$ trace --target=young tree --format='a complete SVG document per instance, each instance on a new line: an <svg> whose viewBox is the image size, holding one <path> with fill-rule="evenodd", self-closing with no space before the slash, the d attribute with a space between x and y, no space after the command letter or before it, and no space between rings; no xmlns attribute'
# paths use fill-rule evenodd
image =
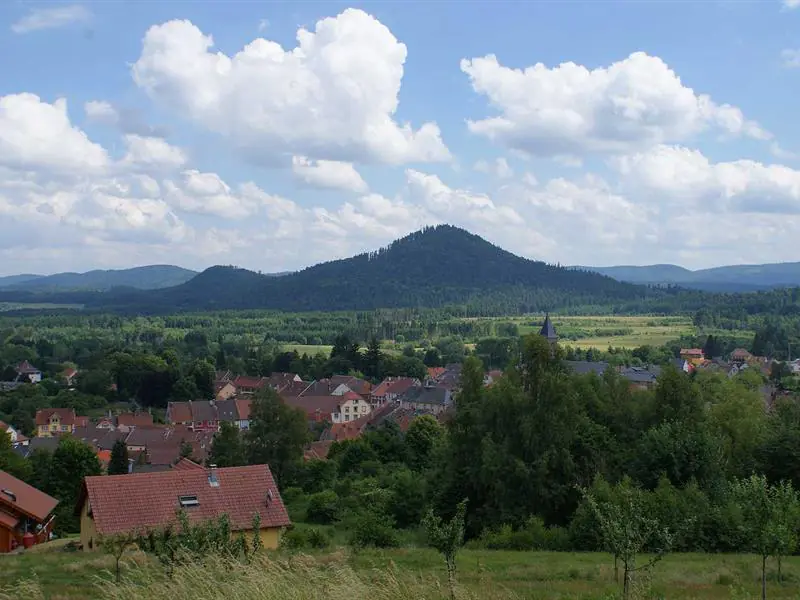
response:
<svg viewBox="0 0 800 600"><path fill-rule="evenodd" d="M771 487L764 475L754 475L734 482L732 488L733 495L740 507L744 518L744 525L751 549L762 557L761 566L762 600L767 598L766 581L766 561L769 556L777 557L780 565L780 557L790 553L797 547L798 495L790 483L784 481Z"/></svg>
<svg viewBox="0 0 800 600"><path fill-rule="evenodd" d="M243 466L247 463L246 451L242 437L238 428L230 422L222 422L220 429L214 436L211 449L207 463L216 465L219 467L226 467Z"/></svg>
<svg viewBox="0 0 800 600"><path fill-rule="evenodd" d="M121 580L121 560L127 548L136 544L138 537L131 533L123 533L115 535L103 537L98 541L101 548L115 559L115 579L118 584Z"/></svg>
<svg viewBox="0 0 800 600"><path fill-rule="evenodd" d="M423 470L429 466L433 450L442 441L444 434L444 430L437 420L432 415L423 415L416 418L410 423L405 438L408 459L411 467L417 470Z"/></svg>
<svg viewBox="0 0 800 600"><path fill-rule="evenodd" d="M108 467L108 474L113 475L124 474L128 473L128 461L129 457L127 447L123 439L119 439L114 444L112 448L110 461Z"/></svg>
<svg viewBox="0 0 800 600"><path fill-rule="evenodd" d="M648 515L648 507L645 501L645 492L635 486L627 478L612 488L611 498L600 502L589 490L584 490L585 498L597 520L604 545L623 565L623 596L625 600L629 598L633 574L637 571L649 568L661 559L671 544L672 536L658 521ZM649 546L655 547L655 557L643 565L636 567L636 557Z"/></svg>
<svg viewBox="0 0 800 600"><path fill-rule="evenodd" d="M270 388L256 395L251 405L250 428L246 435L246 445L249 464L268 464L279 485L283 485L287 477L301 461L304 447L310 438L306 415L300 410L292 408L283 403L277 393Z"/></svg>
<svg viewBox="0 0 800 600"><path fill-rule="evenodd" d="M0 470L6 471L13 476L22 480L29 481L32 475L31 465L21 456L16 453L13 449L10 436L7 432L0 430Z"/></svg>
<svg viewBox="0 0 800 600"><path fill-rule="evenodd" d="M467 501L466 499L458 504L455 514L449 522L445 522L439 517L435 515L432 509L425 516L422 523L427 535L429 545L439 551L445 559L448 576L448 582L451 596L451 600L455 600L455 589L456 557L459 550L464 543L465 519Z"/></svg>

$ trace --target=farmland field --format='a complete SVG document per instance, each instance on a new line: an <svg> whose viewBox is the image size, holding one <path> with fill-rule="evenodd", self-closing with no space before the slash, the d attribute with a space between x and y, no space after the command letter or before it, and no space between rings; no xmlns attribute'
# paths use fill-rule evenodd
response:
<svg viewBox="0 0 800 600"><path fill-rule="evenodd" d="M407 548L390 550L367 550L355 553L342 549L313 556L294 556L272 553L249 567L237 567L233 572L209 577L209 568L190 567L167 582L156 562L135 551L126 557L123 575L136 582L119 589L111 583L114 558L100 553L50 551L0 557L0 599L57 598L64 600L114 597L132 599L164 600L234 598L304 599L319 598L388 599L444 598L448 596L444 566L440 556L428 549ZM615 582L612 557L601 553L564 553L463 550L458 559L458 598L562 598L611 599L619 596L620 586ZM677 554L667 555L650 573L639 574L634 586L635 598L707 599L756 598L760 589L760 558L751 555ZM800 556L783 560L783 582L776 581L776 572L769 572L768 593L769 598L797 598L800 593ZM216 584L229 586L223 595L215 591Z"/></svg>

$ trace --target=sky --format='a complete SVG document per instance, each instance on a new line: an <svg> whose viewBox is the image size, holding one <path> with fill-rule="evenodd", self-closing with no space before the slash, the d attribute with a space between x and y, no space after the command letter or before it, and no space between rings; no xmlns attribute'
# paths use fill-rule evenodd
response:
<svg viewBox="0 0 800 600"><path fill-rule="evenodd" d="M160 2L138 1L62 3L8 0L0 5L0 275L171 264L197 269L228 263L263 272L285 271L378 248L426 225L447 223L463 227L516 254L553 263L591 265L674 263L690 268L800 260L800 0L704 1L414 2Z"/></svg>

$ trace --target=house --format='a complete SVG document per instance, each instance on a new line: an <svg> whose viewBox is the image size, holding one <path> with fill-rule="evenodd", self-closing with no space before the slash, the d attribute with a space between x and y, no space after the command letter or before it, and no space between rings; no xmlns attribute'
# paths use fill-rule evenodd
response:
<svg viewBox="0 0 800 600"><path fill-rule="evenodd" d="M153 426L153 417L151 413L147 412L135 412L131 413L122 413L117 416L117 429L124 431L129 431L136 427L149 427Z"/></svg>
<svg viewBox="0 0 800 600"><path fill-rule="evenodd" d="M705 358L703 350L698 348L690 348L686 349L680 349L680 358L687 361L693 365L696 366L702 363Z"/></svg>
<svg viewBox="0 0 800 600"><path fill-rule="evenodd" d="M408 390L411 386L418 386L422 384L418 379L407 377L388 377L382 381L379 385L372 389L370 396L371 405L379 405L393 401Z"/></svg>
<svg viewBox="0 0 800 600"><path fill-rule="evenodd" d="M220 423L227 422L236 425L239 419L238 416L238 412L236 402L233 398L221 401L215 402L217 411L217 418Z"/></svg>
<svg viewBox="0 0 800 600"><path fill-rule="evenodd" d="M564 364L574 373L578 375L583 375L591 373L594 373L599 376L603 375L608 367L608 362L577 361L564 361Z"/></svg>
<svg viewBox="0 0 800 600"><path fill-rule="evenodd" d="M332 423L340 423L352 421L361 417L367 416L372 410L370 403L357 393L353 391L349 391L340 397L339 411L338 415L334 412Z"/></svg>
<svg viewBox="0 0 800 600"><path fill-rule="evenodd" d="M27 459L31 454L37 450L42 450L51 453L57 449L59 442L59 437L35 437L30 439L27 445L18 444L14 447L14 451L20 456Z"/></svg>
<svg viewBox="0 0 800 600"><path fill-rule="evenodd" d="M236 399L235 401L238 420L237 418L236 424L240 430L249 430L251 401L250 399Z"/></svg>
<svg viewBox="0 0 800 600"><path fill-rule="evenodd" d="M264 389L268 384L268 378L263 377L237 376L233 381L237 395L252 395Z"/></svg>
<svg viewBox="0 0 800 600"><path fill-rule="evenodd" d="M174 468L163 471L122 475L85 477L75 512L80 515L81 530L80 537L83 550L97 549L99 537L126 533L139 534L177 524L179 511L184 511L191 523L202 523L227 515L230 520L232 533L251 531L255 514L260 516L261 522L259 534L264 548L277 549L283 530L290 525L290 520L268 465L221 468L211 467L207 469L182 461Z"/></svg>
<svg viewBox="0 0 800 600"><path fill-rule="evenodd" d="M432 386L444 388L452 392L458 389L460 385L460 380L462 365L459 363L446 365L444 372L433 382L426 382L426 386Z"/></svg>
<svg viewBox="0 0 800 600"><path fill-rule="evenodd" d="M237 392L236 386L230 380L225 382L215 383L214 388L214 392L215 400L220 401L226 400L231 398L235 396Z"/></svg>
<svg viewBox="0 0 800 600"><path fill-rule="evenodd" d="M4 432L9 436L12 444L12 446L23 445L29 445L30 440L20 432L10 425L0 421L0 435Z"/></svg>
<svg viewBox="0 0 800 600"><path fill-rule="evenodd" d="M452 394L450 389L443 387L435 386L416 386L411 388L398 399L401 407L427 413L431 413L435 415L445 411L452 403Z"/></svg>
<svg viewBox="0 0 800 600"><path fill-rule="evenodd" d="M347 385L341 381L334 383L333 379L320 379L322 380L315 381L308 385L304 391L299 395L304 396L339 396L344 394L349 391L353 391ZM285 397L285 395L282 391L280 396Z"/></svg>
<svg viewBox="0 0 800 600"><path fill-rule="evenodd" d="M214 400L195 400L197 401L179 402L171 402L168 404L166 417L168 423L176 425L184 425L199 431L217 431L219 426L219 419L216 404Z"/></svg>
<svg viewBox="0 0 800 600"><path fill-rule="evenodd" d="M37 410L35 418L35 424L37 428L37 436L42 437L49 437L59 435L66 433L74 433L76 426L86 426L88 423L88 417L82 417L76 416L73 409L61 408L52 408Z"/></svg>
<svg viewBox="0 0 800 600"><path fill-rule="evenodd" d="M77 369L69 367L64 370L61 374L61 378L66 386L71 389L74 388L77 379L78 371Z"/></svg>
<svg viewBox="0 0 800 600"><path fill-rule="evenodd" d="M267 385L276 391L280 393L283 389L302 382L302 380L299 375L291 373L272 373L268 379Z"/></svg>
<svg viewBox="0 0 800 600"><path fill-rule="evenodd" d="M344 385L351 391L359 395L367 401L370 397L372 389L372 384L365 380L353 376L341 375L335 375L331 377L331 383L338 389L342 389L338 386ZM333 395L341 395L347 392L343 392Z"/></svg>
<svg viewBox="0 0 800 600"><path fill-rule="evenodd" d="M17 374L17 381L35 383L41 382L42 378L42 372L26 360L19 363L16 368Z"/></svg>
<svg viewBox="0 0 800 600"><path fill-rule="evenodd" d="M648 390L654 388L657 382L657 378L660 374L660 368L655 366L645 367L631 366L633 367L621 367L619 370L620 374L629 381L631 390Z"/></svg>
<svg viewBox="0 0 800 600"><path fill-rule="evenodd" d="M35 544L43 543L49 541L53 523L53 512L59 501L3 471L0 469L0 553L7 553L19 546L26 544L26 538Z"/></svg>
<svg viewBox="0 0 800 600"><path fill-rule="evenodd" d="M731 353L730 357L730 361L739 365L746 363L750 363L754 358L752 354L746 350L742 348L735 348Z"/></svg>

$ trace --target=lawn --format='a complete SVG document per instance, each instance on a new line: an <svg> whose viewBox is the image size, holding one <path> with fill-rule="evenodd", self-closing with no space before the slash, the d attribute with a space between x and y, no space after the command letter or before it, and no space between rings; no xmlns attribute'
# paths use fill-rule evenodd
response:
<svg viewBox="0 0 800 600"><path fill-rule="evenodd" d="M341 549L307 557L270 553L263 563L248 570L238 567L234 570L242 580L228 582L235 598L387 598L446 598L446 575L441 557L429 549L406 548L389 550L367 550L356 553ZM458 562L459 598L604 599L619 597L611 557L601 553L559 553L462 550ZM112 580L113 558L99 553L67 552L55 549L0 557L0 599L21 598L88 599L109 597L109 589L100 586ZM760 559L749 555L672 554L667 556L648 574L642 574L636 582L637 598L703 599L756 598L759 591ZM136 585L114 593L114 597L181 600L192 596L186 591L169 590L161 569L151 560L135 551L126 557L124 575L139 581ZM800 556L783 560L784 583L778 583L772 570L768 586L768 598L797 598L800 593ZM211 580L230 578L229 569L218 578L207 572L215 570L213 565L200 571L177 574L171 585L181 585L182 577L202 576L204 585L193 591L197 600L224 597L210 592ZM43 596L24 593L25 581L37 581ZM287 587L291 577L292 594L283 596L266 589ZM344 582L337 594L337 581L343 578Z"/></svg>

